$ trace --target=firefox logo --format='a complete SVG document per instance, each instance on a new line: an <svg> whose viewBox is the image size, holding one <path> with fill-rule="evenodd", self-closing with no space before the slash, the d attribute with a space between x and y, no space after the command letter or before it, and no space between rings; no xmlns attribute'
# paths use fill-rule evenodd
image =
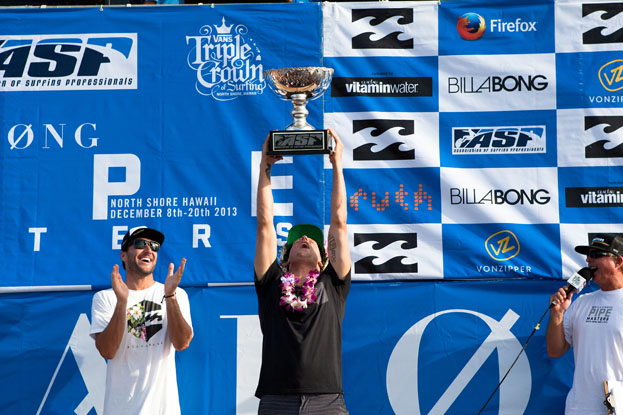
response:
<svg viewBox="0 0 623 415"><path fill-rule="evenodd" d="M459 34L463 39L468 40L476 40L480 38L483 34L486 27L486 23L483 17L476 13L470 13L466 13L459 17L457 24L457 30Z"/></svg>

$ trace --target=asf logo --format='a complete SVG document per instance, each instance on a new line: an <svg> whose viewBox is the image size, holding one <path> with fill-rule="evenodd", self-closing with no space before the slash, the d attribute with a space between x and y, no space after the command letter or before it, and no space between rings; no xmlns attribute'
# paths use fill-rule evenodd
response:
<svg viewBox="0 0 623 415"><path fill-rule="evenodd" d="M409 149L402 150L401 147L407 147L406 142L399 141L391 144L377 151L372 150L380 144L374 143L367 143L358 147L353 150L353 160L359 161L368 160L411 160L415 159L415 149ZM415 122L411 119L402 120L394 119L363 119L359 120L353 120L353 135L368 128L372 129L369 135L373 138L379 137L390 130L396 127L398 135L406 137L413 137L415 130Z"/></svg>
<svg viewBox="0 0 623 415"><path fill-rule="evenodd" d="M14 36L0 37L0 91L59 90L110 89L137 89L137 33L130 34L99 34Z"/></svg>
<svg viewBox="0 0 623 415"><path fill-rule="evenodd" d="M510 230L503 230L489 236L485 242L485 248L490 257L497 261L505 261L514 257L519 253L520 245L516 236Z"/></svg>
<svg viewBox="0 0 623 415"><path fill-rule="evenodd" d="M623 60L619 59L608 62L603 65L599 70L598 74L600 82L605 89L612 92L617 91L623 89Z"/></svg>
<svg viewBox="0 0 623 415"><path fill-rule="evenodd" d="M591 26L595 26L582 34L583 43L592 45L599 44L610 44L623 42L623 29L621 26L621 12L623 12L623 4L619 3L597 3L593 4L582 4L582 18Z"/></svg>
<svg viewBox="0 0 623 415"><path fill-rule="evenodd" d="M542 126L511 127L457 127L452 129L453 142L452 151L452 155L475 154L497 154L520 153L544 153L546 150L546 139L545 134L546 128L543 124Z"/></svg>
<svg viewBox="0 0 623 415"><path fill-rule="evenodd" d="M367 31L357 35L352 38L352 49L413 49L414 43L413 38L408 38L404 39L404 31L402 31L390 20L395 20L398 25L408 25L414 23L413 8L386 8L380 9L371 8L367 9L352 9L352 22L354 23L364 19L368 19L370 27L375 29L375 31Z"/></svg>
<svg viewBox="0 0 623 415"><path fill-rule="evenodd" d="M590 144L585 147L585 158L604 158L623 157L623 141L619 131L623 126L623 116L585 116L584 127L586 132L594 127L603 125L602 132L607 135L607 138L602 139ZM619 130L618 136L613 135Z"/></svg>
<svg viewBox="0 0 623 415"><path fill-rule="evenodd" d="M354 245L355 249L364 249L372 254L364 257L354 263L355 274L393 274L418 273L418 263L410 259L408 254L417 248L417 233L412 233L354 233Z"/></svg>

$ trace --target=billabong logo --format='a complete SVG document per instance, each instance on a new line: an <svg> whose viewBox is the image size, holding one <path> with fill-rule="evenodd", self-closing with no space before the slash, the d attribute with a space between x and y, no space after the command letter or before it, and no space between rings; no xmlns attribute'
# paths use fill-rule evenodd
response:
<svg viewBox="0 0 623 415"><path fill-rule="evenodd" d="M451 94L458 93L489 93L502 92L543 91L548 87L548 81L547 77L541 74L527 76L521 75L491 76L483 78L469 77L448 77L447 91Z"/></svg>
<svg viewBox="0 0 623 415"><path fill-rule="evenodd" d="M534 205L534 204L543 205L548 204L551 198L548 190L543 188L535 189L491 189L482 194L477 189L461 188L450 188L450 203L453 205L459 204L468 205L478 204L482 205L486 204L497 205L501 205L505 204L513 206L518 204L523 205L527 204Z"/></svg>
<svg viewBox="0 0 623 415"><path fill-rule="evenodd" d="M402 32L394 25L388 26L388 20L397 20L398 25L406 25L414 23L413 8L385 8L379 9L367 8L365 9L352 9L352 22L354 23L364 19L368 19L370 27L376 29L386 28L388 33L385 36L369 31L357 35L352 38L352 49L413 49L414 42L412 38L405 38L404 32Z"/></svg>
<svg viewBox="0 0 623 415"><path fill-rule="evenodd" d="M137 33L105 33L103 34L70 34L18 36L0 36L0 91L106 90L137 89Z"/></svg>
<svg viewBox="0 0 623 415"><path fill-rule="evenodd" d="M486 23L483 17L476 13L470 13L466 13L459 17L457 24L457 30L459 34L463 39L468 40L477 40L481 38L486 28Z"/></svg>
<svg viewBox="0 0 623 415"><path fill-rule="evenodd" d="M620 13L623 12L623 4L619 3L595 3L593 4L582 4L582 17L588 24L583 23L584 27L588 26L591 22L593 27L582 34L583 44L595 45L593 44L602 44L623 43L623 30L620 23Z"/></svg>
<svg viewBox="0 0 623 415"><path fill-rule="evenodd" d="M589 187L585 188L579 187L565 188L566 207L623 207L623 187Z"/></svg>
<svg viewBox="0 0 623 415"><path fill-rule="evenodd" d="M623 89L623 60L617 59L609 62L605 64L599 69L598 74L600 82L604 89L612 92L617 91Z"/></svg>
<svg viewBox="0 0 623 415"><path fill-rule="evenodd" d="M479 154L498 154L521 153L542 153L546 152L546 139L545 134L546 128L544 124L540 126L510 127L456 127L452 129L452 137L453 141L452 150L452 155Z"/></svg>
<svg viewBox="0 0 623 415"><path fill-rule="evenodd" d="M417 233L354 233L354 246L355 250L360 251L364 250L370 254L355 262L354 267L355 274L386 274L390 273L403 274L418 274L418 263L413 259L411 259L413 252L417 247Z"/></svg>
<svg viewBox="0 0 623 415"><path fill-rule="evenodd" d="M373 142L369 142L354 149L353 152L353 160L359 161L368 160L411 160L415 159L415 149L409 149L403 150L405 143L401 141L396 141L383 148L373 152L373 148L381 145ZM353 120L353 134L371 128L370 137L378 137L393 128L398 129L398 135L403 136L413 136L415 132L415 122L411 119L402 120L400 119L363 119L359 120Z"/></svg>
<svg viewBox="0 0 623 415"><path fill-rule="evenodd" d="M243 25L226 25L224 16L221 25L205 25L199 29L200 36L186 36L186 43L192 46L188 54L187 61L188 66L197 73L196 89L198 93L208 96L220 101L232 100L242 96L261 95L266 85L263 75L263 68L259 49L253 41L245 37L249 29Z"/></svg>
<svg viewBox="0 0 623 415"><path fill-rule="evenodd" d="M592 158L606 158L623 157L623 141L620 130L623 126L623 116L585 116L584 121L584 129L587 131L597 126L603 125L602 131L605 136L604 138L590 144L585 147L585 156L587 159ZM618 135L614 134L618 131Z"/></svg>
<svg viewBox="0 0 623 415"><path fill-rule="evenodd" d="M495 233L487 238L485 245L486 250L490 257L497 261L506 261L516 256L520 250L520 245L518 240L514 233L508 230L504 230Z"/></svg>

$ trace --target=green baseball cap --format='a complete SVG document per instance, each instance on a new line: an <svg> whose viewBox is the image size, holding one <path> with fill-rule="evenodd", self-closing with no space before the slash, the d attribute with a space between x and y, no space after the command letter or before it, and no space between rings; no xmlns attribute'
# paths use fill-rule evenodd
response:
<svg viewBox="0 0 623 415"><path fill-rule="evenodd" d="M322 230L317 226L309 224L300 224L292 227L289 231L287 241L285 246L287 250L282 260L287 261L292 244L303 236L306 236L316 242L318 246L321 255L321 259L324 264L326 257L324 242L324 236Z"/></svg>

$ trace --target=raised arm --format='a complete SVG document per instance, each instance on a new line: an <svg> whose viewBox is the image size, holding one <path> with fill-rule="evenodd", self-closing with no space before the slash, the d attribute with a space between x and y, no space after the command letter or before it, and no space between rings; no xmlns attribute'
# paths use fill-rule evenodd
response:
<svg viewBox="0 0 623 415"><path fill-rule="evenodd" d="M266 155L269 137L267 137L262 150L262 156L260 164L260 172L258 181L257 196L257 229L254 265L255 274L261 279L277 256L277 239L273 221L274 216L273 209L274 204L271 183L271 167L283 157L277 157Z"/></svg>
<svg viewBox="0 0 623 415"><path fill-rule="evenodd" d="M174 268L174 264L170 263L167 277L165 281L164 291L166 300L167 323L169 336L175 349L179 351L186 349L189 345L193 337L193 331L183 316L175 293L184 271L186 259L182 258L180 265L175 273L173 273Z"/></svg>
<svg viewBox="0 0 623 415"><path fill-rule="evenodd" d="M351 266L351 260L348 240L347 223L347 203L342 161L343 145L336 133L329 128L329 134L333 136L334 142L334 148L329 158L333 168L333 173L331 203L331 215L327 246L327 250L329 261L332 265L341 279L345 278Z"/></svg>
<svg viewBox="0 0 623 415"><path fill-rule="evenodd" d="M550 316L546 333L546 342L547 352L550 357L555 358L562 357L570 347L570 346L565 339L563 327L563 318L564 314L571 302L572 292L568 297L566 291L561 287L550 299L550 304L556 301L556 305L553 306L550 311Z"/></svg>
<svg viewBox="0 0 623 415"><path fill-rule="evenodd" d="M111 359L115 356L123 337L126 327L126 312L128 293L128 288L122 279L119 273L119 265L114 265L111 274L111 285L117 299L115 309L111 318L106 328L101 332L95 334L96 347L102 356L107 359Z"/></svg>

